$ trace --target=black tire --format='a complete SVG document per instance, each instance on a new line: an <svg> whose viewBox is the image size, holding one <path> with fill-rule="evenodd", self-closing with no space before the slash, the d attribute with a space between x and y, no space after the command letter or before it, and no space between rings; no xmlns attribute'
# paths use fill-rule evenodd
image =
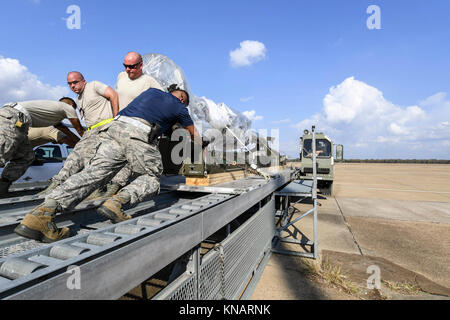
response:
<svg viewBox="0 0 450 320"><path fill-rule="evenodd" d="M319 188L322 194L326 196L332 196L333 190L333 181L329 181L327 182L323 182L322 186Z"/></svg>

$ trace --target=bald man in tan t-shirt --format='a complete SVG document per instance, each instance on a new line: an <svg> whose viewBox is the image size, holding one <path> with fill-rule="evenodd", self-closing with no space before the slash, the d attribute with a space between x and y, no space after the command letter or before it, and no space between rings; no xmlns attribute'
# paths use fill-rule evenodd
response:
<svg viewBox="0 0 450 320"><path fill-rule="evenodd" d="M67 82L71 90L78 95L77 101L80 112L89 130L93 129L105 120L116 116L119 110L119 97L115 90L99 81L94 81L87 83L83 76L80 72L75 71L69 73L67 77Z"/></svg>
<svg viewBox="0 0 450 320"><path fill-rule="evenodd" d="M43 192L46 193L58 186L72 175L82 170L85 165L85 161L89 161L94 155L98 144L97 134L103 125L112 121L119 111L119 103L118 96L115 90L99 81L86 82L83 75L79 71L68 72L67 78L67 82L71 90L78 95L77 101L81 115L84 119L88 130L69 155L63 167L57 175L52 178L52 182L48 188Z"/></svg>
<svg viewBox="0 0 450 320"><path fill-rule="evenodd" d="M164 91L160 84L152 77L143 73L143 63L142 56L136 52L130 52L126 54L123 65L125 69L118 76L116 86L116 90L119 96L119 109L122 110L133 100L143 92L150 88L155 88Z"/></svg>
<svg viewBox="0 0 450 320"><path fill-rule="evenodd" d="M143 60L141 55L136 52L130 52L125 55L123 65L125 70L118 75L116 86L116 90L119 96L119 110L123 110L126 106L143 92L151 88L155 88L164 91L160 84L152 77L143 73ZM93 194L91 198L100 197L109 197L116 193L119 189L127 184L133 172L126 166L121 169L106 187L106 191L102 194L100 190Z"/></svg>

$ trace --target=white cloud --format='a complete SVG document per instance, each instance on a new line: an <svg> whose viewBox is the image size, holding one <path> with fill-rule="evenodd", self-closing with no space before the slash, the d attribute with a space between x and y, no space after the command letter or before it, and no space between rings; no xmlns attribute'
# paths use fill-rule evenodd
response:
<svg viewBox="0 0 450 320"><path fill-rule="evenodd" d="M47 99L58 100L63 96L68 95L69 89L64 86L53 86L41 82L36 75L32 74L29 70L16 59L0 57L0 105L9 102L38 99Z"/></svg>
<svg viewBox="0 0 450 320"><path fill-rule="evenodd" d="M247 102L252 100L255 98L253 96L249 96L251 97L240 98L240 101L243 102Z"/></svg>
<svg viewBox="0 0 450 320"><path fill-rule="evenodd" d="M284 119L276 121L275 121L270 122L273 124L277 124L290 123L291 121L291 119L287 118L285 119Z"/></svg>
<svg viewBox="0 0 450 320"><path fill-rule="evenodd" d="M445 121L438 124L440 125L437 125L441 128L443 128L450 127L450 123L449 121Z"/></svg>
<svg viewBox="0 0 450 320"><path fill-rule="evenodd" d="M250 120L253 121L262 120L263 118L263 116L258 116L257 117L255 109L250 111L245 111L241 113Z"/></svg>
<svg viewBox="0 0 450 320"><path fill-rule="evenodd" d="M378 136L375 141L381 143L385 143L389 142L389 139L385 137L381 136Z"/></svg>
<svg viewBox="0 0 450 320"><path fill-rule="evenodd" d="M389 127L389 131L395 135L406 135L410 133L410 131L406 128L395 123L391 123Z"/></svg>
<svg viewBox="0 0 450 320"><path fill-rule="evenodd" d="M353 146L357 148L366 147L368 146L368 144L363 142L358 142L353 145Z"/></svg>
<svg viewBox="0 0 450 320"><path fill-rule="evenodd" d="M421 105L427 107L425 106L430 106L438 104L445 102L445 100L447 95L448 94L444 92L440 92L431 96L420 102Z"/></svg>
<svg viewBox="0 0 450 320"><path fill-rule="evenodd" d="M394 105L388 101L385 100L381 92L377 89L368 85L363 82L356 80L352 77L350 77L337 86L330 88L329 92L325 97L323 101L326 118L330 123L336 123L343 122L348 123L364 119L367 119L368 116L373 117L386 114L395 109Z"/></svg>
<svg viewBox="0 0 450 320"><path fill-rule="evenodd" d="M322 131L333 138L335 142L346 146L346 158L431 158L450 159L450 150L445 147L445 141L450 140L450 101L446 100L447 94L441 92L427 98L413 106L400 106L386 99L381 91L376 88L356 79L349 77L339 84L330 88L329 93L323 98L323 111L292 126L301 132L315 124L318 131Z"/></svg>
<svg viewBox="0 0 450 320"><path fill-rule="evenodd" d="M230 58L230 62L233 67L247 66L257 62L265 58L266 54L266 48L264 44L257 41L246 40L240 43L240 47L234 50L229 53Z"/></svg>

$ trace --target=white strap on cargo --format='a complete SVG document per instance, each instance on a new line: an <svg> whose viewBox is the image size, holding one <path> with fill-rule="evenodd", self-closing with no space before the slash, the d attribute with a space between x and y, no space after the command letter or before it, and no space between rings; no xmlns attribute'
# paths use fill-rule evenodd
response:
<svg viewBox="0 0 450 320"><path fill-rule="evenodd" d="M130 117L125 116L121 115L119 115L115 117L115 120L131 124L143 130L147 133L150 133L152 129L151 127L137 120Z"/></svg>

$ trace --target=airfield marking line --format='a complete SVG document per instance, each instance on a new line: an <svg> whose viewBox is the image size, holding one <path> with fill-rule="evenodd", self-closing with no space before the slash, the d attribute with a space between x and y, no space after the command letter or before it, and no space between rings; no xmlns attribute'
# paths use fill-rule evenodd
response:
<svg viewBox="0 0 450 320"><path fill-rule="evenodd" d="M343 219L345 224L349 231L352 237L355 244L356 245L361 256L365 256L364 255L360 246L356 239L356 238L352 230L350 225L347 221L339 203L337 199L338 198L332 197L334 198L340 213Z"/></svg>

